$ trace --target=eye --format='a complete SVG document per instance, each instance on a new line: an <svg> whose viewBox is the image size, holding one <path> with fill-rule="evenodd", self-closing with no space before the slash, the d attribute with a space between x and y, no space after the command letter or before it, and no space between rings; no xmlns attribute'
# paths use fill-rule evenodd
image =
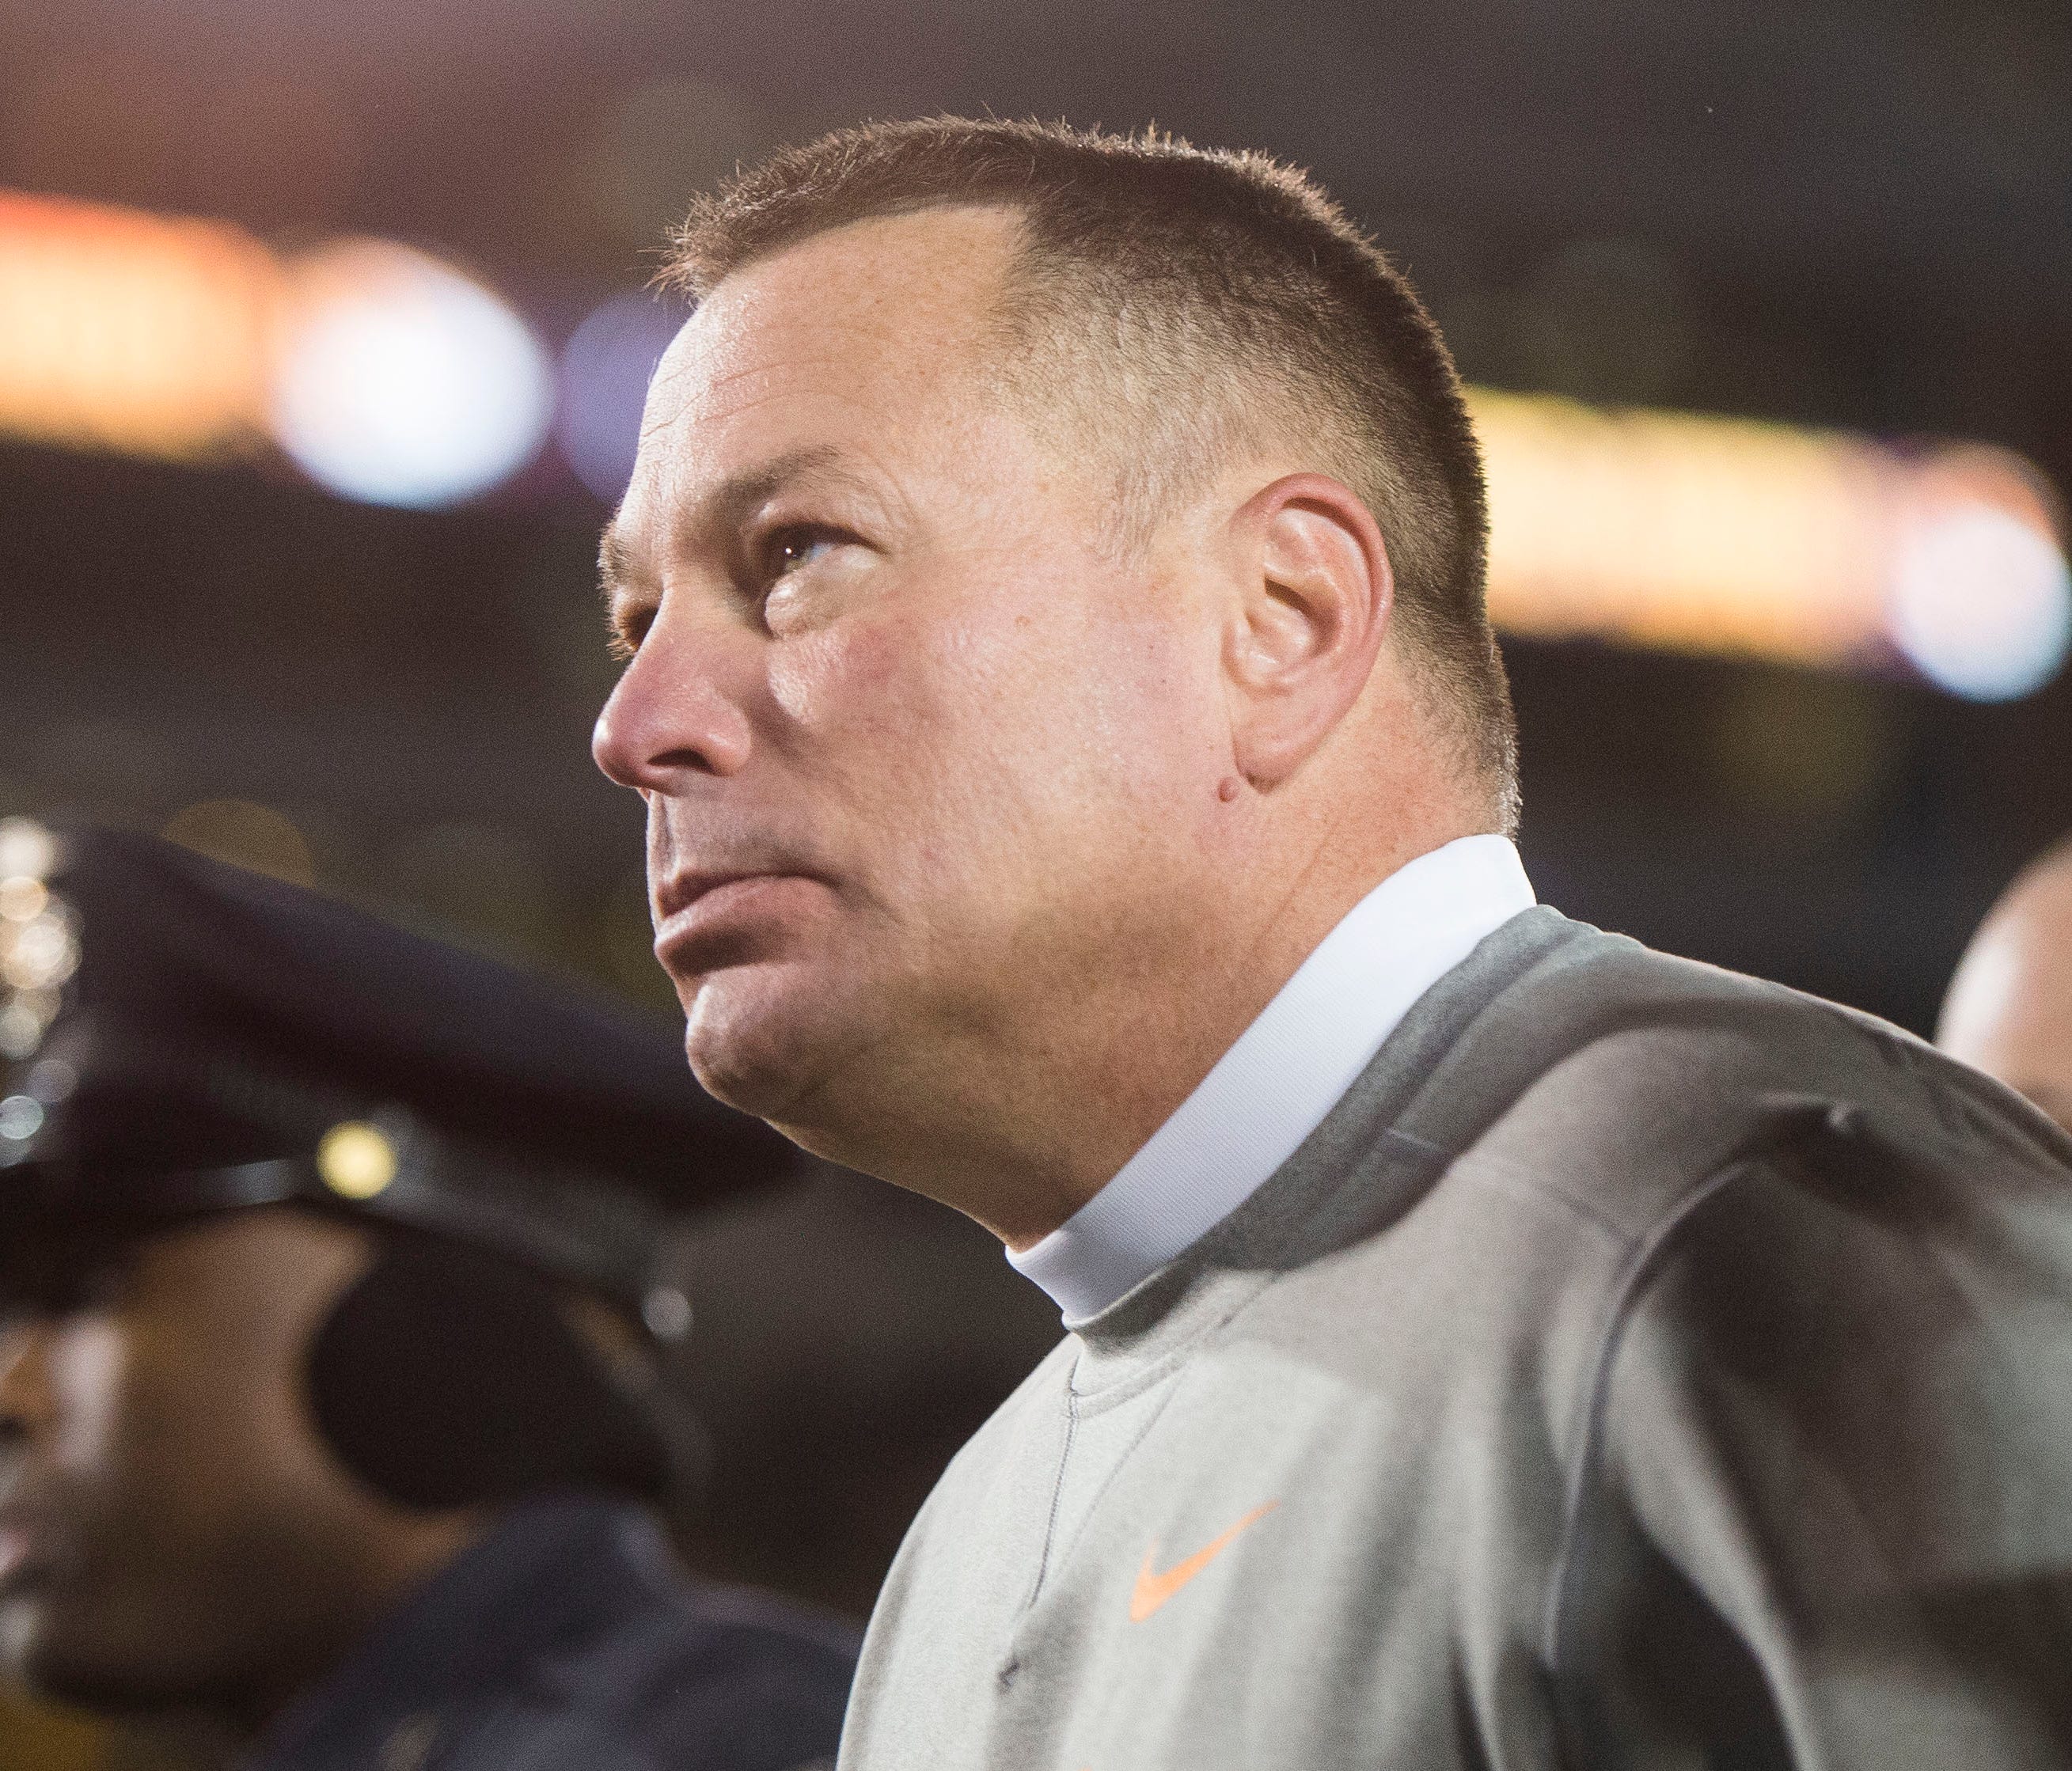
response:
<svg viewBox="0 0 2072 1771"><path fill-rule="evenodd" d="M774 581L812 564L825 553L855 539L846 532L824 524L791 524L771 532L761 549L765 577Z"/></svg>

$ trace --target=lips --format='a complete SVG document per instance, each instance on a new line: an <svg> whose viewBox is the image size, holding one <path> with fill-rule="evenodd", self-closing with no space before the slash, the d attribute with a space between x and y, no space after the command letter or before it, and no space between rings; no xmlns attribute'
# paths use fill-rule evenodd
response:
<svg viewBox="0 0 2072 1771"><path fill-rule="evenodd" d="M787 876L772 870L746 869L730 870L678 870L664 881L656 894L659 922L668 922L713 893L751 881L780 878Z"/></svg>
<svg viewBox="0 0 2072 1771"><path fill-rule="evenodd" d="M656 954L666 969L678 974L735 963L747 957L759 943L769 919L767 913L779 910L789 890L819 882L813 875L790 870L677 871L657 890Z"/></svg>

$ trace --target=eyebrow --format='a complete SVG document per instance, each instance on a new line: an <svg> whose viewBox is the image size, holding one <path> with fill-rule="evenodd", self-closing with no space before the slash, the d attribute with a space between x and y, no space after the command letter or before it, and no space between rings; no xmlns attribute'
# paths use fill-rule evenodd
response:
<svg viewBox="0 0 2072 1771"><path fill-rule="evenodd" d="M843 467L840 450L823 444L787 452L758 467L728 478L710 491L672 528L674 536L709 534L737 529L754 510L800 479L816 478L853 484L861 481ZM600 590L607 604L630 586L652 576L640 565L615 516L605 524L599 546Z"/></svg>
<svg viewBox="0 0 2072 1771"><path fill-rule="evenodd" d="M605 525L600 540L598 564L600 594L609 603L636 574L631 560L630 546L619 530L615 514Z"/></svg>

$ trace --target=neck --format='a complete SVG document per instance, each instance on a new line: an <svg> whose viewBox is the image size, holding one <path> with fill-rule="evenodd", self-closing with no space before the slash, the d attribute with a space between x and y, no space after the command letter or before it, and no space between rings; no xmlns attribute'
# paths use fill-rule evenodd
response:
<svg viewBox="0 0 2072 1771"><path fill-rule="evenodd" d="M952 1053L935 1052L910 1087L878 1091L878 1107L894 1093L915 1103L912 1115L878 1119L881 1136L867 1148L819 1143L812 1128L783 1128L804 1146L943 1202L973 1218L1018 1251L1046 1236L1088 1202L1177 1109L1334 927L1373 887L1412 859L1488 826L1470 814L1399 820L1392 840L1350 847L1330 839L1223 858L1194 898L1175 894L1158 943L1123 943L1097 979L1078 978L1035 1001L1019 1000Z"/></svg>

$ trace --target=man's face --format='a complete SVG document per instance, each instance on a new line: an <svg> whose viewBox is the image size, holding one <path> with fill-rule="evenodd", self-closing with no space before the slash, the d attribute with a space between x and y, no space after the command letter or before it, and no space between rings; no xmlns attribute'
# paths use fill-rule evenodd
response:
<svg viewBox="0 0 2072 1771"><path fill-rule="evenodd" d="M635 651L598 726L600 765L646 797L657 952L686 1006L692 1063L709 1088L814 1144L819 1128L849 1129L904 1100L1000 1089L1000 1053L1063 1037L1075 1021L1126 1016L1134 985L1185 950L1194 894L1213 870L1203 825L1227 756L1208 528L1178 521L1141 554L1121 558L1108 539L1112 464L1082 459L990 391L1001 344L988 331L1010 251L1011 223L997 212L948 211L861 224L808 240L726 277L676 339L651 391L635 475L606 548L615 624Z"/></svg>
<svg viewBox="0 0 2072 1771"><path fill-rule="evenodd" d="M1938 1041L1945 1050L2021 1091L2072 1131L2072 862L2023 880L1992 913L1967 951L1943 1008Z"/></svg>
<svg viewBox="0 0 2072 1771"><path fill-rule="evenodd" d="M315 1323L366 1258L356 1232L286 1208L217 1218L113 1248L93 1262L67 1252L31 1296L16 1300L0 1340L0 1669L50 1694L97 1707L128 1707L209 1701L279 1679L331 1625L325 1607L350 1575L353 1522L367 1505L329 1461L305 1419L299 1395L300 1358Z"/></svg>

